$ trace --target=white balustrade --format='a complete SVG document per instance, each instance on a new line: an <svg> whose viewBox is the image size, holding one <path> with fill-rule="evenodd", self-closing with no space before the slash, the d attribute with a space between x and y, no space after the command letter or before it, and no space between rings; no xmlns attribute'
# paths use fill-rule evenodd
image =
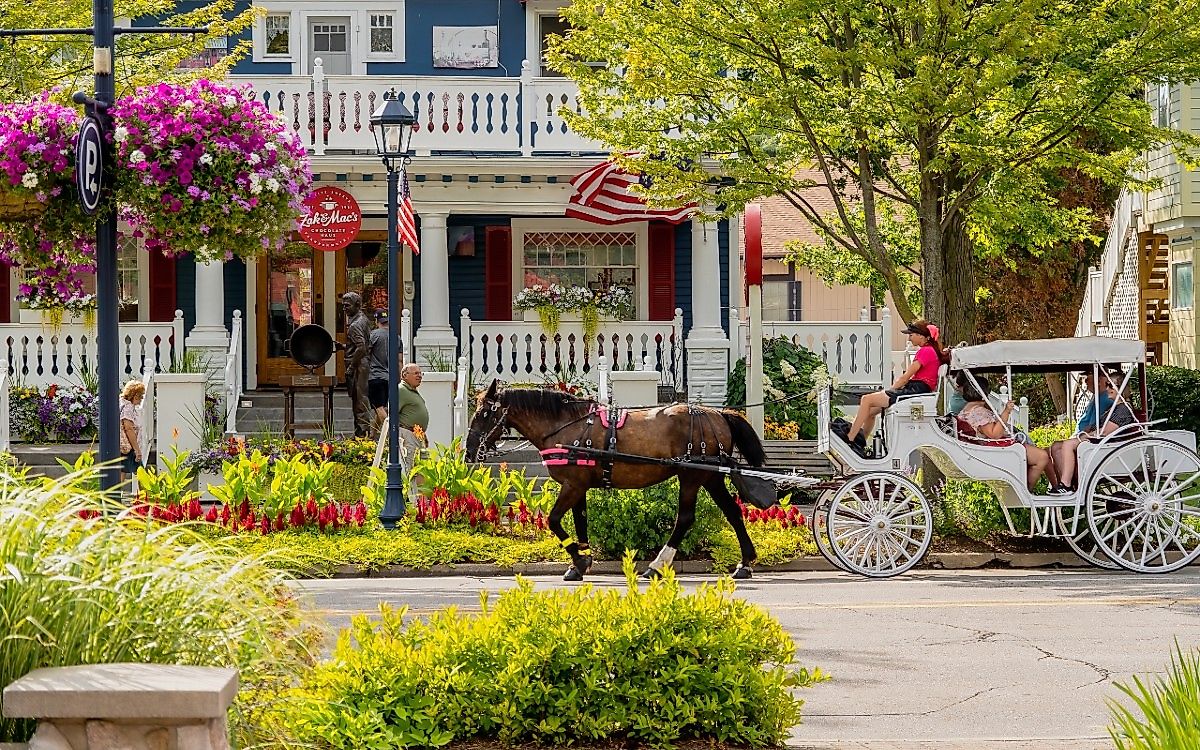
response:
<svg viewBox="0 0 1200 750"><path fill-rule="evenodd" d="M468 392L470 380L470 372L467 358L463 356L457 359L457 378L455 387L453 419L454 423L454 436L465 438L468 428L467 411L467 400L471 397Z"/></svg>
<svg viewBox="0 0 1200 750"><path fill-rule="evenodd" d="M155 373L153 364L148 358L143 362L142 380L145 391L141 404L138 408L141 413L141 431L139 435L139 448L144 461L148 464L151 452L156 446L156 422L157 410L155 406L156 393L154 377Z"/></svg>
<svg viewBox="0 0 1200 750"><path fill-rule="evenodd" d="M0 370L5 370L15 384L43 386L53 383L80 384L85 374L98 373L98 344L96 328L79 324L65 324L56 328L43 324L0 323ZM183 311L177 311L173 322L121 323L118 347L118 364L121 378L142 377L144 362L150 362L157 373L167 371L175 359L182 355L184 342Z"/></svg>
<svg viewBox="0 0 1200 750"><path fill-rule="evenodd" d="M314 64L314 75L287 76L229 76L231 82L250 85L258 97L290 127L317 156L329 151L374 153L376 146L369 122L370 115L381 105L383 93L395 88L399 99L418 118L411 143L418 154L437 152L586 153L605 153L605 146L570 131L562 114L563 108L579 111L577 86L567 78L550 78L483 76L363 76L325 75L320 64Z"/></svg>
<svg viewBox="0 0 1200 750"><path fill-rule="evenodd" d="M11 447L11 432L9 391L10 379L7 373L0 373L0 451L8 452Z"/></svg>
<svg viewBox="0 0 1200 750"><path fill-rule="evenodd" d="M662 383L678 386L683 384L683 327L681 313L671 321L644 321L602 322L593 340L585 339L582 323L562 321L556 334L552 335L544 331L540 323L531 321L472 321L467 310L462 309L460 330L460 349L475 382L485 384L495 377L507 382L539 382L564 375L598 381L598 366L601 357L606 358L613 371L636 370L647 357L653 369L658 372Z"/></svg>
<svg viewBox="0 0 1200 750"><path fill-rule="evenodd" d="M842 383L852 386L885 386L892 383L894 366L891 345L891 323L889 310L884 308L878 321L862 320L855 322L825 321L799 322L764 321L762 325L764 338L785 337L795 344L808 349L822 359L830 375Z"/></svg>
<svg viewBox="0 0 1200 750"><path fill-rule="evenodd" d="M243 325L242 314L240 310L234 310L231 329L230 344L226 357L224 377L226 420L225 433L232 436L237 433L236 418L238 408L243 391L243 364L242 329Z"/></svg>

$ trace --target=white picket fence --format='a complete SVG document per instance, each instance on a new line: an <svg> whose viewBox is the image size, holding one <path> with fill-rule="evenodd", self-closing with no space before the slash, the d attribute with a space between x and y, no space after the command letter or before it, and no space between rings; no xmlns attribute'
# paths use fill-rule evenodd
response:
<svg viewBox="0 0 1200 750"><path fill-rule="evenodd" d="M612 370L638 370L648 361L659 374L662 384L682 386L684 379L683 313L678 307L672 321L602 321L593 339L585 337L582 323L563 319L556 334L548 334L537 321L472 321L467 308L461 311L459 355L466 358L468 371L476 383L487 383L495 377L507 382L540 382L564 376L598 382L600 357L604 357Z"/></svg>
<svg viewBox="0 0 1200 750"><path fill-rule="evenodd" d="M79 384L86 373L95 374L98 370L98 341L95 327L72 323L53 328L47 324L9 323L0 325L0 370L8 375L12 383L41 387L56 383ZM175 319L170 322L121 323L118 356L122 380L143 375L143 367L152 366L156 372L165 372L182 352L184 339L184 324L182 311L176 311Z"/></svg>
<svg viewBox="0 0 1200 750"><path fill-rule="evenodd" d="M868 320L865 307L858 321L807 321L787 322L763 321L763 338L783 337L812 351L821 358L830 374L839 382L849 386L887 387L895 378L897 365L901 372L906 365L903 358L903 351L893 352L891 312L886 308L882 309L878 320ZM749 345L749 320L739 320L739 334L736 338L739 358L745 356Z"/></svg>

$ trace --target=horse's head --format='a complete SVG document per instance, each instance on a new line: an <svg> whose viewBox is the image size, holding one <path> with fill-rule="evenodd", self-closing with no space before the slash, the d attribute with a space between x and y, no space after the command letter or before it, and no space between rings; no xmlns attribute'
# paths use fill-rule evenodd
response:
<svg viewBox="0 0 1200 750"><path fill-rule="evenodd" d="M503 389L498 379L494 379L487 390L479 396L476 411L469 427L466 446L466 458L470 461L480 462L485 458L486 454L494 449L497 441L503 433L506 426L507 408L503 406L501 399Z"/></svg>

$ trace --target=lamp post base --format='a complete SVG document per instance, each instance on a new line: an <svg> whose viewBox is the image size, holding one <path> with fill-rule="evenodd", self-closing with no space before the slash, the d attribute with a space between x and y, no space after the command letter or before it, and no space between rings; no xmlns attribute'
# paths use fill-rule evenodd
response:
<svg viewBox="0 0 1200 750"><path fill-rule="evenodd" d="M387 477L385 487L385 502L380 517L381 522L385 529L392 530L403 517L405 513L405 502L403 482L403 467L399 465L393 465L389 464L387 468Z"/></svg>

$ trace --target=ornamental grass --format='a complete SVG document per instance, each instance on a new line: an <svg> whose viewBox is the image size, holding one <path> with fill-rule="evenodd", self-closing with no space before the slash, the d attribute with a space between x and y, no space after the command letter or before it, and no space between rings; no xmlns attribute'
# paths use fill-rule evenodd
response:
<svg viewBox="0 0 1200 750"><path fill-rule="evenodd" d="M1112 717L1109 732L1117 750L1193 750L1197 745L1200 734L1200 650L1193 649L1183 650L1177 642L1167 674L1145 681L1135 675L1131 683L1117 683L1117 687L1133 704L1133 708L1114 702L1110 703Z"/></svg>
<svg viewBox="0 0 1200 750"><path fill-rule="evenodd" d="M187 526L152 524L111 504L86 486L95 479L93 472L79 472L57 482L28 479L21 472L0 471L0 685L6 685L35 668L99 663L130 662L238 667L244 687L231 717L234 735L242 743L260 742L258 717L270 696L292 682L309 659L315 636L286 587L284 575L266 566L265 561L202 538ZM34 727L31 721L0 720L0 741L25 741Z"/></svg>

